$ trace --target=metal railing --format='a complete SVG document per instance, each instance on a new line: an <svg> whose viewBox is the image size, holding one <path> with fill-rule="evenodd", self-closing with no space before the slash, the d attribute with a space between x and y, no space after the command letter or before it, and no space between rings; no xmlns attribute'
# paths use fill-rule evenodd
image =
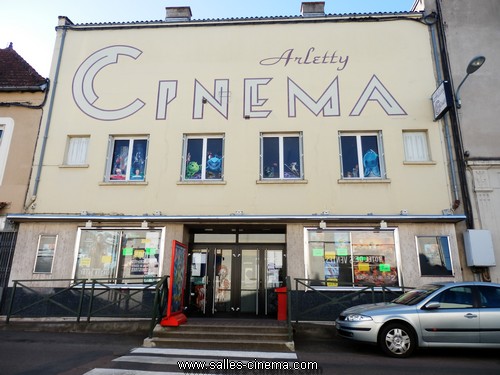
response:
<svg viewBox="0 0 500 375"><path fill-rule="evenodd" d="M301 320L321 320L323 319L311 318L312 313L327 309L330 313L327 319L333 321L338 317L334 314L354 305L363 303L388 302L404 292L406 288L404 286L398 287L379 286L358 284L358 285L339 283L338 287L346 287L343 289L332 290L332 288L323 288L327 286L325 282L311 279L305 279L295 278L294 309L293 313L296 324ZM307 303L303 303L306 293L314 293L314 297L325 302ZM289 311L291 311L292 304L289 303ZM305 310L303 306L311 306ZM301 286L302 290L298 288Z"/></svg>
<svg viewBox="0 0 500 375"><path fill-rule="evenodd" d="M293 341L293 337L292 314L292 309L291 288L291 281L290 276L286 276L285 283L286 281L287 297L287 323L288 337L288 341Z"/></svg>
<svg viewBox="0 0 500 375"><path fill-rule="evenodd" d="M93 317L134 317L151 318L149 329L149 337L153 337L153 331L164 315L168 294L168 285L169 275L146 280L138 278L120 279L62 279L40 280L14 280L6 316L7 325L13 316L30 317L34 316L53 317L62 312L65 317L74 317L77 323L83 318L89 323ZM338 285L338 289L325 288L325 283L316 280L295 278L295 288L292 287L291 279L288 275L285 279L287 298L287 315L286 321L289 340L293 340L293 329L292 322L322 320L317 317L327 311L327 320L333 321L337 317L336 313L356 304L372 302L387 302L410 288L352 284ZM58 282L70 285L66 287L54 288L50 285ZM57 314L49 310L52 308L57 309ZM48 287L39 287L45 283ZM21 289L24 295L19 296ZM120 284L113 283L120 280Z"/></svg>
<svg viewBox="0 0 500 375"><path fill-rule="evenodd" d="M164 315L166 309L168 294L168 286L169 276L163 276L156 285L154 298L152 318L151 320L148 337L152 339L154 329Z"/></svg>
<svg viewBox="0 0 500 375"><path fill-rule="evenodd" d="M36 280L14 280L6 316L6 324L14 316L44 317L49 316L54 317L53 313L47 313L51 308L56 309L58 314L64 313L66 317L74 317L78 323L84 316L89 323L92 317L151 317L150 336L156 324L161 318L165 307L168 294L168 282L169 276L150 278L94 279L58 279ZM55 288L51 285L58 282L70 285L60 288ZM24 295L29 295L29 299L19 296L21 289ZM145 294L152 295L152 301L145 298ZM16 297L19 300L16 307ZM47 287L40 287L46 283ZM33 310L39 311L34 313Z"/></svg>
<svg viewBox="0 0 500 375"><path fill-rule="evenodd" d="M75 316L77 321L79 322L82 315L82 309L85 290L86 279L53 279L51 280L14 280L6 317L6 323L8 324L12 315L20 315L20 313L25 312L36 306L45 306L52 304L60 308L71 316ZM44 281L57 282L71 282L70 286L63 288L57 292L49 293L44 293L37 290L38 287L29 286L28 283L34 282L43 284ZM76 309L72 308L67 304L58 301L56 297L61 296L72 290L78 290L80 295L78 305ZM22 305L16 310L14 308L15 299L19 288L22 288L34 297L30 299L35 299L33 302Z"/></svg>

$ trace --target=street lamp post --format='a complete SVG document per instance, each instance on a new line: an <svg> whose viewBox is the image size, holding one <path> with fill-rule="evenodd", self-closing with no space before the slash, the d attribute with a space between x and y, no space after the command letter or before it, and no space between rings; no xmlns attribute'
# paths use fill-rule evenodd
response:
<svg viewBox="0 0 500 375"><path fill-rule="evenodd" d="M469 63L466 70L466 75L461 82L458 87L455 94L455 100L456 106L457 108L461 108L460 90L463 84L470 74L471 74L478 70L484 63L486 59L484 56L475 56Z"/></svg>

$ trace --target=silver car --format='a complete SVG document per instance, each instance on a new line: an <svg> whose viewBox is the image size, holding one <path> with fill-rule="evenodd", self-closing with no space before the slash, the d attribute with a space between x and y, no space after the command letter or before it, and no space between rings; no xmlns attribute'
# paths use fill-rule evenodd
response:
<svg viewBox="0 0 500 375"><path fill-rule="evenodd" d="M362 342L377 344L388 355L401 358L408 357L418 347L467 347L500 348L500 284L481 282L459 282L455 283L432 283L405 293L389 303L368 304L351 307L342 312L336 321L337 332L342 337Z"/></svg>

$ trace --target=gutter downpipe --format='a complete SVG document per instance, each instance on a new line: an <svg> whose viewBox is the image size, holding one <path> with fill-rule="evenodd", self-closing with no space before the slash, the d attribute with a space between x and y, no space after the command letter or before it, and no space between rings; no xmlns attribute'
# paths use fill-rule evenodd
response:
<svg viewBox="0 0 500 375"><path fill-rule="evenodd" d="M451 109L448 113L451 122L451 126L453 133L454 146L456 158L461 195L463 199L463 208L466 219L466 228L470 229L474 228L474 221L471 201L469 193L465 168L465 162L463 152L463 146L459 115L457 109L455 98L455 92L453 86L448 52L447 48L446 35L444 29L445 26L442 18L441 1L443 0L436 0L436 7L438 16L440 49L442 58L443 71L447 80L451 83L453 98L453 105Z"/></svg>
<svg viewBox="0 0 500 375"><path fill-rule="evenodd" d="M52 85L52 89L50 97L50 102L47 117L46 125L45 129L40 153L40 157L39 161L33 190L32 199L30 205L36 200L37 193L39 185L41 173L46 147L50 126L51 122L51 118L53 110L53 105L55 96L59 73L62 56L65 40L67 30L66 27L62 27L62 34L61 41L54 77L54 81Z"/></svg>
<svg viewBox="0 0 500 375"><path fill-rule="evenodd" d="M453 154L448 120L448 116L443 116L444 129L447 149L450 167L450 173L454 198L455 202L460 200L459 199L458 189L456 177L456 172L453 161ZM440 64L436 38L435 23L429 25L431 33L431 37L433 49L434 61L436 69L438 83L441 83L443 81L442 74L442 67ZM440 13L436 16L440 17ZM424 18L425 21L425 15Z"/></svg>

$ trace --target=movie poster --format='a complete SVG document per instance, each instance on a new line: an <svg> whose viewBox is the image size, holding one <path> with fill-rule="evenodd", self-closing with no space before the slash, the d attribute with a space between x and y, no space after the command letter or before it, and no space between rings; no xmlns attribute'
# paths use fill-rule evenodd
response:
<svg viewBox="0 0 500 375"><path fill-rule="evenodd" d="M174 240L173 246L172 255L169 295L167 316L182 312L183 310L183 298L185 286L187 259L187 248L182 244Z"/></svg>

